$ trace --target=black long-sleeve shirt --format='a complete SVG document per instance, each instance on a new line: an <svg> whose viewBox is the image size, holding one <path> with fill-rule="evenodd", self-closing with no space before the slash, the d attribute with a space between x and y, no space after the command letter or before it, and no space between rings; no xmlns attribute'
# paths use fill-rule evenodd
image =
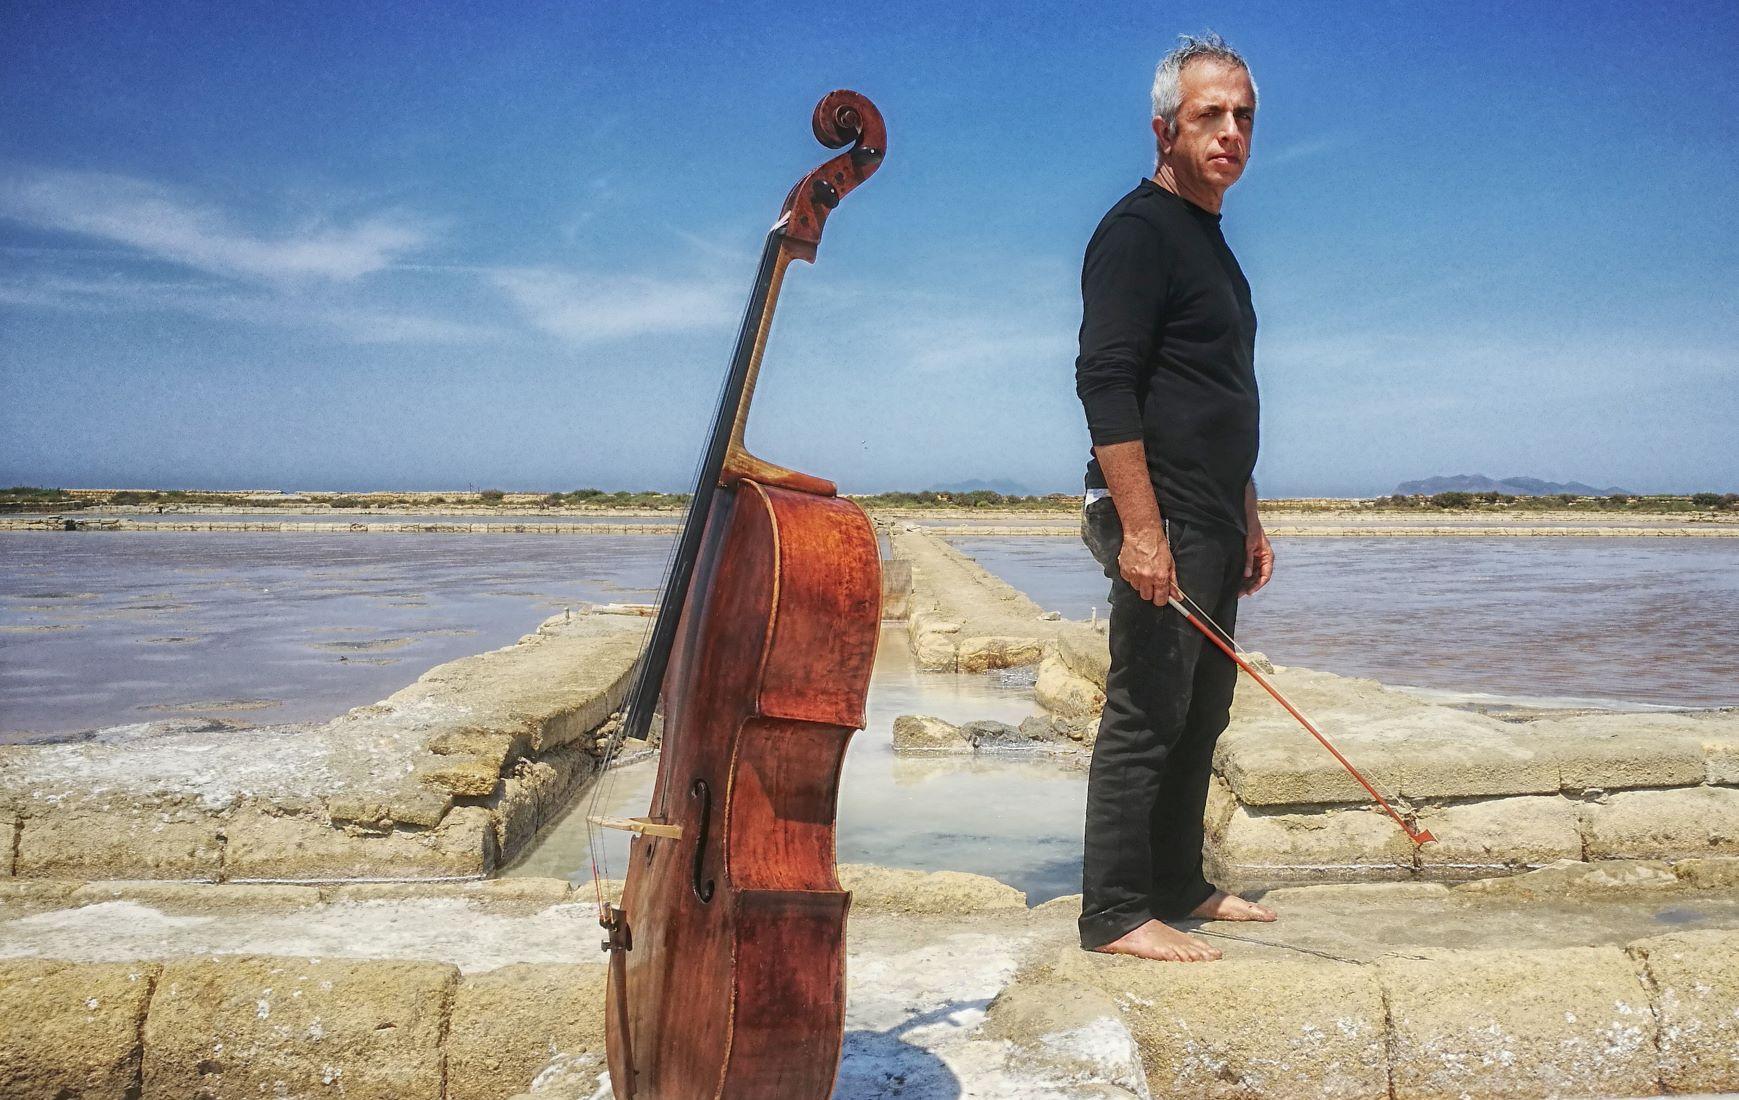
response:
<svg viewBox="0 0 1739 1100"><path fill-rule="evenodd" d="M1087 246L1082 275L1083 315L1075 380L1094 446L1142 440L1162 515L1245 532L1244 500L1258 452L1259 399L1253 361L1256 320L1247 281L1220 230L1220 218L1145 179L1106 213ZM1087 488L1106 487L1096 458L1088 463Z"/></svg>

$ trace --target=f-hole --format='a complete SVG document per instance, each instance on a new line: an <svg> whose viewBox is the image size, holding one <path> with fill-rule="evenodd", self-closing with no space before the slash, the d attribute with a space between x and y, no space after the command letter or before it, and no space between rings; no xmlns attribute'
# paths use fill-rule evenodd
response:
<svg viewBox="0 0 1739 1100"><path fill-rule="evenodd" d="M714 881L703 877L711 812L710 788L704 779L696 779L691 788L691 797L700 800L699 825L696 841L692 874L692 886L695 896L703 903L709 903L714 894Z"/></svg>

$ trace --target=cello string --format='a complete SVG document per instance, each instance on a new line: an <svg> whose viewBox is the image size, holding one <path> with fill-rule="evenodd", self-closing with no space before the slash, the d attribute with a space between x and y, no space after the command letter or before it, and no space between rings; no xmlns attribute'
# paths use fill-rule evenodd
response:
<svg viewBox="0 0 1739 1100"><path fill-rule="evenodd" d="M618 756L626 743L626 700L622 709L617 712L618 727L610 735L598 765L598 774L586 806L585 822L594 888L601 910L604 903L602 882L609 872L608 852L602 829L591 822L601 805L612 802L619 780ZM668 593L681 545L681 532L670 543L660 575L659 596L642 634L640 646L641 661L645 660L659 612ZM705 439L710 440L717 431L725 412L723 405L731 382L728 369L718 385L713 405L714 410ZM697 489L706 464L706 451L704 447L694 463L689 482ZM683 527L692 522L699 494L692 489L683 516Z"/></svg>

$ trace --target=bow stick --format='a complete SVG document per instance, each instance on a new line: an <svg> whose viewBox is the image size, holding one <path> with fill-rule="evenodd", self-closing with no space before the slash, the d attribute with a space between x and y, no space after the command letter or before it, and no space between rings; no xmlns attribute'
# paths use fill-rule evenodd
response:
<svg viewBox="0 0 1739 1100"><path fill-rule="evenodd" d="M1402 829L1416 846L1437 840L1428 829L1417 828L1395 809L1358 770L1305 715L1254 667L1222 634L1216 623L1211 630L1204 611L1200 617L1174 595L1168 603L1262 687L1331 753L1334 757L1371 796L1376 802Z"/></svg>

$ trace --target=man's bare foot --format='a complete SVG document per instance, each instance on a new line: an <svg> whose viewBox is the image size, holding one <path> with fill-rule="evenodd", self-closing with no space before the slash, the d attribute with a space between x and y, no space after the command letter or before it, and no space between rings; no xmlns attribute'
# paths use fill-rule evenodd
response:
<svg viewBox="0 0 1739 1100"><path fill-rule="evenodd" d="M1208 899L1191 912L1191 916L1213 921L1247 921L1270 922L1277 920L1277 914L1272 910L1222 890L1216 890Z"/></svg>
<svg viewBox="0 0 1739 1100"><path fill-rule="evenodd" d="M1220 950L1170 927L1157 920L1149 920L1111 943L1095 949L1101 953L1124 954L1162 961L1193 962L1218 960L1223 956Z"/></svg>

